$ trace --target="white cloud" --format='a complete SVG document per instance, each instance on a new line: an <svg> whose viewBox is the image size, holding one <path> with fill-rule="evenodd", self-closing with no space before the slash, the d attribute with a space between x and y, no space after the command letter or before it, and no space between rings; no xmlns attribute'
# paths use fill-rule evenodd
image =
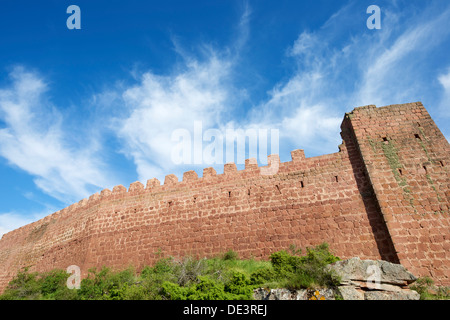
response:
<svg viewBox="0 0 450 320"><path fill-rule="evenodd" d="M440 112L442 116L446 117L450 117L450 68L449 68L447 73L443 74L438 77L438 80L442 87L444 91L442 95L441 101L439 107Z"/></svg>
<svg viewBox="0 0 450 320"><path fill-rule="evenodd" d="M126 106L129 110L129 115L122 120L118 120L119 127L118 134L123 141L125 153L132 158L137 168L139 179L144 181L154 177L162 178L164 172L173 168L174 164L170 159L175 142L171 141L172 133L178 129L192 130L195 121L201 121L205 129L216 127L220 121L227 104L229 94L226 83L230 68L229 62L213 55L209 60L202 62L195 60L188 61L186 68L172 75L164 76L159 76L149 72L143 74L138 85L128 89L123 93L123 99Z"/></svg>
<svg viewBox="0 0 450 320"><path fill-rule="evenodd" d="M22 214L14 212L0 213L0 240L2 235L28 224L38 220L54 212L54 210L51 209L32 214Z"/></svg>
<svg viewBox="0 0 450 320"><path fill-rule="evenodd" d="M90 104L99 106L101 118L92 120L109 126L121 141L123 153L134 162L139 179L143 182L154 177L161 179L168 173L173 173L179 167L170 159L175 142L170 139L176 129L192 130L195 121L201 121L205 130L214 128L223 129L232 125L236 129L259 128L280 129L280 151L288 154L287 148L304 148L307 153L322 154L336 151L340 142L339 127L345 112L354 107L367 104L382 105L415 101L424 91L422 87L424 80L414 74L428 55L448 34L449 11L444 10L432 19L427 10L406 17L383 6L383 30L367 31L364 23L358 27L355 16L357 4L353 1L331 16L321 28L313 31L302 31L285 53L292 62L291 76L273 86L265 98L249 110L245 119L234 108L244 106L243 88L237 88L233 82L239 73L240 55L247 41L251 41L251 9L245 5L234 44L220 52L207 46L202 47L203 59L190 57L179 43L174 43L175 49L181 56L183 63L170 73L159 75L149 71L132 70L137 82L134 86L121 85L93 95ZM99 137L85 146L70 141L69 134L64 127L64 118L60 113L46 106L45 95L48 86L35 74L16 69L12 74L14 83L12 88L0 91L1 118L7 125L0 133L0 154L12 163L36 177L35 182L42 190L60 199L83 198L93 186L110 186L99 152ZM106 105L115 105L113 126L105 115ZM438 80L449 96L449 75L442 75ZM347 31L355 29L354 33L350 36ZM52 116L47 118L43 115L49 112Z"/></svg>
<svg viewBox="0 0 450 320"><path fill-rule="evenodd" d="M278 83L267 93L267 97L249 110L247 119L231 119L226 117L233 102L239 105L243 101L231 100L237 91L230 80L239 69L239 59L218 59L215 50L210 51L211 57L202 62L195 59L189 60L185 69L168 76L158 76L150 72L144 73L138 85L125 91L124 99L132 113L122 121L120 133L127 147L126 152L135 162L141 180L173 172L174 163L168 161L173 144L170 140L170 133L179 128L190 129L194 121L202 121L204 128L224 128L232 124L235 129L260 128L280 129L280 152L288 152L287 148L304 148L308 154L322 154L336 151L341 139L339 134L344 112L354 107L370 104L383 105L421 100L423 93L423 80L415 76L415 72L433 48L441 43L449 31L441 30L440 26L448 24L449 11L443 11L431 20L429 11L417 14L401 13L383 6L383 31L366 32L365 24L357 25L355 16L358 6L354 3L347 5L330 17L322 27L314 31L302 31L285 53L293 62L292 75L286 80ZM237 48L241 48L250 39L248 6L241 22L246 35L237 40ZM357 32L350 36L344 33L349 28L356 28ZM177 46L179 54L184 57L186 53ZM238 49L232 56L240 56Z"/></svg>
<svg viewBox="0 0 450 320"><path fill-rule="evenodd" d="M96 153L97 146L86 137L81 146L75 143L76 139L71 139L71 134L78 137L83 132L65 132L62 116L46 99L47 84L36 73L26 71L24 68L18 67L11 71L12 87L0 90L0 117L6 125L0 131L0 155L6 159L13 166L17 167L35 177L34 181L41 190L67 204L78 201L91 194L93 190L105 185L109 185L108 180L102 170L102 164Z"/></svg>
<svg viewBox="0 0 450 320"><path fill-rule="evenodd" d="M370 45L364 51L367 58L359 60L363 73L361 84L357 92L356 100L360 105L371 104L381 105L405 102L420 100L423 95L423 78L417 77L417 73L426 73L422 66L429 58L428 53L447 38L450 30L450 8L431 18L426 10L420 15L415 15L407 17L398 17L396 13L390 12L386 15L391 19L387 23L386 35L370 38ZM396 31L401 31L395 36ZM351 49L356 52L357 48ZM362 45L361 41L358 46Z"/></svg>

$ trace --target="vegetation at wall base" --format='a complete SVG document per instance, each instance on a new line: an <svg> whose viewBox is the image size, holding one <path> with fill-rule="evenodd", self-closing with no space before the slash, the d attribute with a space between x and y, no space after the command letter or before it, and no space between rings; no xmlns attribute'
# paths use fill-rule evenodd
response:
<svg viewBox="0 0 450 320"><path fill-rule="evenodd" d="M434 282L431 278L427 277L422 277L417 280L411 287L411 289L417 291L420 295L420 300L450 300L450 287L438 287L434 286Z"/></svg>
<svg viewBox="0 0 450 320"><path fill-rule="evenodd" d="M196 300L252 300L253 289L260 287L273 288L287 287L291 289L302 288L314 288L336 284L336 278L323 268L328 264L340 259L331 254L326 243L313 248L308 248L304 256L300 255L301 251L291 247L289 251L279 251L272 254L269 261L259 261L252 259L243 260L239 258L237 253L231 250L218 257L206 259L195 259L189 256L179 260L173 257L160 258L152 267L148 266L142 269L138 275L132 268L119 271L114 271L104 266L101 270L90 269L87 277L81 281L80 289L68 289L66 284L69 274L62 270L54 270L44 273L31 272L27 269L22 269L10 283L0 299L7 300L31 299L70 300Z"/></svg>
<svg viewBox="0 0 450 320"><path fill-rule="evenodd" d="M252 300L253 289L262 288L314 289L338 286L340 279L324 267L340 259L330 252L327 244L323 243L313 248L308 248L303 256L300 250L292 246L288 249L275 252L270 255L270 261L244 260L231 250L218 257L201 259L189 257L178 259L171 257L161 258L152 266L145 267L138 274L133 268L117 271L104 267L100 270L90 269L87 277L81 281L80 289L68 289L66 284L69 274L64 270L54 270L43 273L31 272L27 269L22 269L9 284L4 293L0 296L0 300ZM432 294L429 290L432 284L425 279L417 282L419 292L423 299L444 298L449 296L449 291Z"/></svg>

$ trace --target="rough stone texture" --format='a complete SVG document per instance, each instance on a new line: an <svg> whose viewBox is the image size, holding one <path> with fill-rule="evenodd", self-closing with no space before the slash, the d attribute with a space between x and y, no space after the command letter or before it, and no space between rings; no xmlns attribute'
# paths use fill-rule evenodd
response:
<svg viewBox="0 0 450 320"><path fill-rule="evenodd" d="M414 282L417 278L402 265L378 260L361 260L358 256L347 260L339 261L327 267L341 278L341 283L337 290L344 300L417 300L421 297L417 292L407 288L407 286Z"/></svg>
<svg viewBox="0 0 450 320"><path fill-rule="evenodd" d="M408 289L407 286L415 281L416 277L400 265L378 260L364 260L357 257L337 262L328 266L328 270L333 272L340 277L341 281L339 285L335 288L323 288L315 290L289 290L284 288L276 289L271 289L259 288L255 290L253 296L255 300L335 300L337 296L344 300L420 300L420 294L413 290Z"/></svg>
<svg viewBox="0 0 450 320"><path fill-rule="evenodd" d="M417 276L431 276L437 284L450 285L450 231L449 144L420 102L378 108L371 106L357 108L345 115L341 126L343 143L339 147L339 152L307 159L302 150L292 151L292 161L281 162L275 154L269 157L270 167L258 167L254 161L247 161L245 170L236 170L235 164L225 164L223 174L217 174L213 168L204 169L202 178L190 171L180 179L173 175L167 175L162 185L158 179L149 179L145 188L139 183L132 184L128 190L121 185L105 190L35 222L5 234L0 241L0 293L21 267L30 266L32 271L43 271L75 265L81 267L82 277L86 276L89 268L105 266L123 268L132 265L138 268L151 264L161 257L157 252L178 257L188 255L199 257L215 255L233 249L243 258L267 259L272 252L294 245L303 248L327 241L333 253L344 259L358 256L364 259L383 260L402 264Z"/></svg>
<svg viewBox="0 0 450 320"><path fill-rule="evenodd" d="M344 284L360 283L358 282L366 283L374 278L378 272L379 276L379 280L381 284L389 284L405 286L417 280L417 279L413 274L406 270L404 266L379 260L361 260L358 256L350 259L342 261L339 261L328 267L341 277L341 283Z"/></svg>
<svg viewBox="0 0 450 320"><path fill-rule="evenodd" d="M450 199L450 177L449 164L450 146L421 103L412 103L404 105L378 108L372 106L357 108L346 116L349 118L343 121L350 125L355 138L379 207L386 225L399 262L418 276L430 276L439 283L448 285L450 276L450 221L449 217Z"/></svg>
<svg viewBox="0 0 450 320"><path fill-rule="evenodd" d="M259 288L254 290L253 296L255 300L335 300L336 294L338 292L332 289L328 289L324 288L315 290L316 289L308 290L289 290L284 288L276 289L271 289Z"/></svg>
<svg viewBox="0 0 450 320"><path fill-rule="evenodd" d="M365 300L364 291L354 286L345 286L345 285L339 287L339 293L341 296L343 300Z"/></svg>
<svg viewBox="0 0 450 320"><path fill-rule="evenodd" d="M420 294L415 291L411 290L403 290L400 292L395 292L373 291L369 291L364 293L365 300L419 300L420 298Z"/></svg>

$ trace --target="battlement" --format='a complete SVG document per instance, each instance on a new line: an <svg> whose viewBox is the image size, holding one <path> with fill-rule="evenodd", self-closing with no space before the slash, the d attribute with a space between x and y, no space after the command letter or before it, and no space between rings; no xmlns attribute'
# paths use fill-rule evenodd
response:
<svg viewBox="0 0 450 320"><path fill-rule="evenodd" d="M102 266L123 267L131 264L139 268L157 261L156 251L175 256L210 256L233 249L242 257L266 259L271 252L288 248L292 243L303 248L327 241L334 253L342 258L357 256L368 259L381 259L402 264L419 276L430 276L439 284L449 284L450 180L448 165L450 158L450 146L420 102L380 107L370 105L356 108L345 114L341 127L342 143L336 153L307 158L301 149L291 151L291 161L281 162L279 155L268 155L268 165L259 166L255 158L246 159L244 169L238 170L235 163L223 164L223 173L217 173L213 167L204 168L201 176L194 170L185 171L180 177L168 173L162 182L153 177L144 184L138 181L131 183L128 188L122 185L100 191L44 218L5 234L0 241L0 292L21 266L32 266L33 270L42 271L74 265L79 265L85 276L89 268Z"/></svg>
<svg viewBox="0 0 450 320"><path fill-rule="evenodd" d="M330 160L335 160L339 152L331 155L324 155L306 158L303 148L291 151L291 161L284 162L280 162L279 155L268 155L268 165L263 166L259 166L255 158L245 159L245 168L239 171L234 163L226 163L222 174L217 174L216 170L212 167L204 168L202 178L195 171L191 170L183 173L181 182L176 175L172 174L166 175L163 184L156 178L148 179L145 187L140 181L132 182L128 188L122 185L113 186L112 191L107 188L54 213L28 225L19 228L31 229L35 225L47 222L52 219L71 214L83 208L88 208L97 205L102 201L128 197L134 197L138 195L149 194L158 194L182 189L201 188L210 185L218 184L237 180L248 179L261 176L267 176L279 174L287 174L287 172L297 170L300 164L305 169L309 166L316 168ZM8 233L2 235L7 237Z"/></svg>

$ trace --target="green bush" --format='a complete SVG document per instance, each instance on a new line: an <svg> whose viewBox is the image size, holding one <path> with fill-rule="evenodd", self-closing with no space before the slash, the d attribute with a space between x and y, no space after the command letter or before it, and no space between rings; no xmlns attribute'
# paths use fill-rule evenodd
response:
<svg viewBox="0 0 450 320"><path fill-rule="evenodd" d="M262 285L276 279L277 274L276 273L272 267L266 267L268 268L263 268L255 271L251 274L250 279L250 283L253 285Z"/></svg>
<svg viewBox="0 0 450 320"><path fill-rule="evenodd" d="M43 298L53 300L72 300L77 298L77 292L68 288L67 285L67 279L71 275L63 270L58 270L56 269L42 275L40 281L40 288Z"/></svg>
<svg viewBox="0 0 450 320"><path fill-rule="evenodd" d="M1 297L1 299L6 300L33 300L41 298L41 294L39 278L39 274L36 272L29 273L27 268L22 269L24 270L19 271L15 278L9 283L5 291Z"/></svg>
<svg viewBox="0 0 450 320"><path fill-rule="evenodd" d="M281 286L292 290L296 289L335 286L339 283L338 277L330 271L326 270L326 265L336 262L340 259L333 255L329 250L328 244L323 243L313 248L307 248L307 252L305 256L292 255L283 250L273 253L270 257L273 268L275 274L273 279L278 280Z"/></svg>
<svg viewBox="0 0 450 320"><path fill-rule="evenodd" d="M190 300L225 300L230 298L225 293L224 289L224 285L222 282L214 280L207 276L201 276L198 278L199 282L192 287L188 294L187 298Z"/></svg>
<svg viewBox="0 0 450 320"><path fill-rule="evenodd" d="M291 289L323 287L336 285L338 279L324 267L340 259L331 254L326 243L313 248L307 248L305 256L300 256L301 250L291 246L290 253L284 250L272 253L269 261L239 260L234 252L230 250L224 256L208 259L195 259L191 257L186 257L182 259L168 258L163 258L156 262L153 267L148 266L142 269L138 276L133 269L114 271L108 268L88 270L88 276L82 280L80 289L67 289L66 282L69 274L62 270L55 270L45 273L28 272L28 268L23 270L10 282L0 299L56 299L105 300L141 300L145 299L198 300L220 300L237 299L242 300L252 299L253 289L260 287L282 287Z"/></svg>
<svg viewBox="0 0 450 320"><path fill-rule="evenodd" d="M175 283L167 281L162 282L161 291L161 295L164 299L171 300L187 300L187 297L189 289L188 287L182 287Z"/></svg>
<svg viewBox="0 0 450 320"><path fill-rule="evenodd" d="M234 295L239 296L237 298L241 300L246 299L252 299L253 289L251 285L251 281L241 272L233 271L230 280L225 284L224 291Z"/></svg>
<svg viewBox="0 0 450 320"><path fill-rule="evenodd" d="M450 287L438 287L434 286L434 282L431 278L427 277L423 277L416 280L413 285L411 285L410 289L417 291L420 295L420 300L450 300Z"/></svg>
<svg viewBox="0 0 450 320"><path fill-rule="evenodd" d="M223 256L222 259L225 260L237 260L239 258L238 254L234 251L232 250L227 251Z"/></svg>
<svg viewBox="0 0 450 320"><path fill-rule="evenodd" d="M62 270L54 270L40 274L36 272L28 272L28 267L19 272L13 280L9 284L4 293L0 297L3 300L20 300L24 299L29 300L43 299L60 300L70 300L78 298L76 292L68 289L66 284L69 274Z"/></svg>

